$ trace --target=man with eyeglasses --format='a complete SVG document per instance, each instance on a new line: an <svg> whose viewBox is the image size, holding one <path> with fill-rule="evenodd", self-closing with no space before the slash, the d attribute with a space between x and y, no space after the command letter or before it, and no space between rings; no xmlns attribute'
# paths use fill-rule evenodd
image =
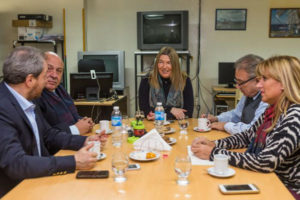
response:
<svg viewBox="0 0 300 200"><path fill-rule="evenodd" d="M222 113L218 116L208 115L208 119L212 122L211 128L225 131L231 134L239 133L246 130L251 127L251 126L265 110L267 108L268 104L261 101L261 95L259 90L256 86L256 78L255 73L256 65L264 60L256 55L250 54L243 57L236 61L235 66L235 76L236 88L240 90L244 95L239 102L236 107L236 108L230 111Z"/></svg>

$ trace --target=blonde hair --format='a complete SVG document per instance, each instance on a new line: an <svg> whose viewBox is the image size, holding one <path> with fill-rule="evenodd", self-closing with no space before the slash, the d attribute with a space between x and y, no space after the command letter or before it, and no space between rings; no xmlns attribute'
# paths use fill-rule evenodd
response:
<svg viewBox="0 0 300 200"><path fill-rule="evenodd" d="M291 104L300 104L300 62L298 58L290 56L274 56L262 62L257 66L256 71L257 76L260 77L267 74L270 77L281 83L283 87L283 91L280 96L278 101L275 106L275 116L272 123L271 127L266 130L268 132L272 130L275 126L278 119L282 112L285 116L287 110Z"/></svg>
<svg viewBox="0 0 300 200"><path fill-rule="evenodd" d="M180 68L179 59L178 55L175 50L171 47L162 47L158 54L157 54L153 71L150 73L149 82L151 86L157 89L160 88L159 82L158 79L159 72L158 71L158 65L161 55L167 55L170 59L172 67L172 71L170 77L171 82L172 86L175 90L178 90L183 91L185 86L187 76L186 73L182 72Z"/></svg>

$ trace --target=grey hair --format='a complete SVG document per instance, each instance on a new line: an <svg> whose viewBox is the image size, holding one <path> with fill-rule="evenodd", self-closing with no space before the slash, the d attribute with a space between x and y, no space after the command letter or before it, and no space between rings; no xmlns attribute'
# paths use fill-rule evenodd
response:
<svg viewBox="0 0 300 200"><path fill-rule="evenodd" d="M15 84L23 83L28 75L31 74L35 77L38 77L43 70L44 58L44 54L38 49L33 47L27 46L21 46L16 48L11 52L11 53L5 60L3 66L3 78L6 83Z"/></svg>
<svg viewBox="0 0 300 200"><path fill-rule="evenodd" d="M262 57L253 54L249 54L242 57L235 62L235 70L244 70L248 73L248 77L254 77L256 76L255 71L257 64L258 64L264 60Z"/></svg>

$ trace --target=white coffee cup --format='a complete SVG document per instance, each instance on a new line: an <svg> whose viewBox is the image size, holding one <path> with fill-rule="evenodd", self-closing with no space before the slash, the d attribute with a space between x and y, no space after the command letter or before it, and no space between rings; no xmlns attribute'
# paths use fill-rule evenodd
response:
<svg viewBox="0 0 300 200"><path fill-rule="evenodd" d="M228 169L228 163L229 157L227 155L221 154L218 154L214 155L214 172L217 174L222 175L226 174L226 173Z"/></svg>
<svg viewBox="0 0 300 200"><path fill-rule="evenodd" d="M198 118L198 129L201 130L208 130L209 129L211 124L209 120L206 118Z"/></svg>
<svg viewBox="0 0 300 200"><path fill-rule="evenodd" d="M94 144L89 150L90 152L94 152L97 153L97 158L99 158L101 153L101 143L98 141L88 141L88 145L89 144L93 143Z"/></svg>
<svg viewBox="0 0 300 200"><path fill-rule="evenodd" d="M107 120L102 120L98 123L100 124L100 129L101 131L105 130L106 133L109 132L110 128L109 127L109 121Z"/></svg>

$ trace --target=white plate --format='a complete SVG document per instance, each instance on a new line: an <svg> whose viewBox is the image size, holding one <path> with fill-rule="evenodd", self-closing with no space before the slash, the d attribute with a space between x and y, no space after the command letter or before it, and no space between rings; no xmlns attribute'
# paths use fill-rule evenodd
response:
<svg viewBox="0 0 300 200"><path fill-rule="evenodd" d="M175 138L169 137L170 142L167 143L170 145L172 145L176 143L177 141Z"/></svg>
<svg viewBox="0 0 300 200"><path fill-rule="evenodd" d="M106 158L106 154L104 153L100 153L100 156L98 157L97 158L98 161Z"/></svg>
<svg viewBox="0 0 300 200"><path fill-rule="evenodd" d="M97 129L95 132L98 134L100 134L100 133L102 130L101 129ZM113 131L111 129L107 131L106 134L111 134Z"/></svg>
<svg viewBox="0 0 300 200"><path fill-rule="evenodd" d="M146 159L146 153L149 153L146 151L133 151L135 152L131 152L129 155L129 159L130 158L137 161L149 161L158 159L160 156L160 154L156 152L151 152L154 153L156 156L154 158Z"/></svg>
<svg viewBox="0 0 300 200"><path fill-rule="evenodd" d="M235 175L235 170L231 168L228 168L227 172L224 174L220 174L215 172L214 167L208 168L208 174L209 174L213 176L223 178L230 177L234 175Z"/></svg>
<svg viewBox="0 0 300 200"><path fill-rule="evenodd" d="M164 133L164 134L168 134L175 133L176 130L174 128L170 128L170 130L165 132Z"/></svg>
<svg viewBox="0 0 300 200"><path fill-rule="evenodd" d="M211 128L205 129L207 130L203 129L199 129L198 127L194 127L193 130L197 132L206 132L211 131Z"/></svg>

